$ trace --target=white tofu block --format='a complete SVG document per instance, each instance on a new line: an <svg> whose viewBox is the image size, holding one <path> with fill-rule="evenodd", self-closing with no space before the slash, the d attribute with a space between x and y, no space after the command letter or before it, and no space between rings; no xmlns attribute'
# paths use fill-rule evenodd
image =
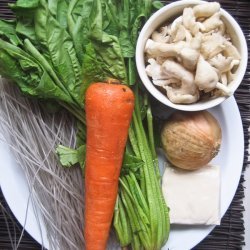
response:
<svg viewBox="0 0 250 250"><path fill-rule="evenodd" d="M170 210L170 224L185 224L220 225L220 166L208 165L198 170L190 171L183 170L167 166L163 175L162 186L164 197Z"/></svg>

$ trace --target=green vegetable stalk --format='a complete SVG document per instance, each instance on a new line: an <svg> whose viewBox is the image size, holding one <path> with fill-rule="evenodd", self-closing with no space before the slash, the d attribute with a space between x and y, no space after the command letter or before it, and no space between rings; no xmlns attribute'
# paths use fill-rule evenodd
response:
<svg viewBox="0 0 250 250"><path fill-rule="evenodd" d="M116 79L134 89L136 103L131 126L129 132L129 138L126 148L120 180L120 187L114 214L114 226L119 242L122 247L130 246L134 249L141 249L154 250L159 249L166 243L169 233L169 224L168 209L162 195L158 162L155 147L153 128L153 120L149 101L146 93L139 91L140 83L137 75L135 61L135 47L139 31L143 23L150 15L155 7L160 8L162 4L158 1L144 0L59 0L19 0L10 6L16 15L16 19L12 21L0 20L0 75L13 80L19 87L24 94L37 98L55 102L73 114L78 121L77 149L70 149L61 145L56 149L62 164L67 167L79 163L84 169L85 141L85 130L84 105L85 91L92 82L104 81L110 78Z"/></svg>
<svg viewBox="0 0 250 250"><path fill-rule="evenodd" d="M128 219L128 224L122 223L123 218L121 218L119 209L115 209L115 216L114 225L117 231L120 242L127 242L127 235L128 230L132 230L133 233L129 243L134 244L133 249L141 249L141 245L146 249L160 249L168 239L169 231L169 219L168 210L161 191L160 179L157 156L155 150L153 132L152 113L149 105L148 104L146 115L143 120L142 114L140 107L138 91L136 89L136 101L135 110L131 127L133 131L130 135L130 143L144 163L140 168L140 174L138 178L132 171L126 175L122 175L120 179L121 184L120 193L121 199L118 199L117 206L125 207L125 212ZM143 125L143 121L144 119L147 120L147 126L148 130L146 131Z"/></svg>

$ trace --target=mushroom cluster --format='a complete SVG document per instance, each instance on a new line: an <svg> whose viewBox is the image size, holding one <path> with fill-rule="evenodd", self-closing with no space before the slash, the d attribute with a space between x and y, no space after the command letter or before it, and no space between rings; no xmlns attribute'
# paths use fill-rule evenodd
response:
<svg viewBox="0 0 250 250"><path fill-rule="evenodd" d="M175 19L172 23L162 27L152 33L151 37L147 40L145 48L145 55L148 63L146 67L146 72L148 76L152 78L153 84L163 89L171 102L178 104L188 104L197 102L203 95L216 96L226 96L231 94L229 83L234 79L234 74L235 68L239 65L241 57L237 49L232 43L230 36L227 34L226 27L221 18L220 8L220 4L216 2L211 2L200 4L193 7L188 7L184 9L182 16Z"/></svg>

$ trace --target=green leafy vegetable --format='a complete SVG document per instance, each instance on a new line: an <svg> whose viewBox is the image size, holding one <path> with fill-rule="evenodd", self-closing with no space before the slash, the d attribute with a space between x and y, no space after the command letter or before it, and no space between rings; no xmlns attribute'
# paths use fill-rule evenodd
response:
<svg viewBox="0 0 250 250"><path fill-rule="evenodd" d="M155 9L159 9L163 7L165 5L161 4L163 3L159 1L155 1L154 0L153 5Z"/></svg>
<svg viewBox="0 0 250 250"><path fill-rule="evenodd" d="M50 10L47 5L45 0L41 0L39 8L36 9L35 14L35 29L36 35L40 42L44 47L45 53L49 54L54 70L58 74L59 78L62 83L74 100L79 107L83 107L83 95L81 89L82 77L82 73L80 64L77 58L75 49L73 43L72 39L68 33L65 28L61 27L55 18L50 14Z"/></svg>
<svg viewBox="0 0 250 250"><path fill-rule="evenodd" d="M17 35L16 28L15 30L16 22L14 21L10 21L0 20L0 35L3 37L7 38L12 44L18 46L16 45L22 44L22 42Z"/></svg>
<svg viewBox="0 0 250 250"><path fill-rule="evenodd" d="M13 80L26 95L46 100L51 106L56 101L55 110L59 105L65 108L77 118L77 138L76 149L72 149L59 145L56 151L63 166L68 167L78 164L84 168L86 145L86 130L84 112L84 105L85 91L92 82L103 81L113 78L124 84L131 85L136 95L136 104L123 161L123 167L121 171L119 193L114 213L114 227L121 247L130 246L134 249L142 249L153 250L160 249L168 239L169 231L169 221L168 210L161 191L160 177L157 156L155 149L156 143L153 126L153 119L147 94L138 91L139 80L137 74L135 62L135 48L138 35L143 23L151 14L154 8L159 8L163 5L158 1L140 0L34 0L18 0L10 6L16 15L16 20L12 21L0 20L0 74Z"/></svg>
<svg viewBox="0 0 250 250"><path fill-rule="evenodd" d="M25 12L27 13L27 11L35 8L38 7L39 3L39 0L28 0L30 1L24 0L19 0L14 4L10 4L10 5L12 9L12 10L16 11Z"/></svg>
<svg viewBox="0 0 250 250"><path fill-rule="evenodd" d="M71 36L73 40L74 44L77 54L79 62L82 63L83 59L83 54L85 51L85 47L88 43L89 18L90 17L91 9L92 11L93 0L72 0L69 5L67 13L68 29Z"/></svg>
<svg viewBox="0 0 250 250"><path fill-rule="evenodd" d="M0 39L0 65L1 75L5 77L13 79L19 86L24 93L41 98L45 98L54 99L70 103L72 102L71 98L61 89L56 85L51 77L44 67L31 56L24 51L17 47L11 44Z"/></svg>
<svg viewBox="0 0 250 250"><path fill-rule="evenodd" d="M53 18L49 18L47 22L48 29L47 30L48 43L48 47L51 59L54 67L56 71L61 77L60 77L64 85L67 89L71 95L80 107L83 106L83 96L81 91L82 77L82 73L80 64L77 58L73 43L71 39L64 29L60 28L59 24Z"/></svg>
<svg viewBox="0 0 250 250"><path fill-rule="evenodd" d="M30 20L30 18L24 17L20 17L17 23L16 28L16 33L18 33L18 35L25 37L32 41L33 43L37 43L36 40L36 36L34 28L34 24L33 20Z"/></svg>
<svg viewBox="0 0 250 250"><path fill-rule="evenodd" d="M129 136L130 142L134 150L134 154L143 161L143 165L140 168L140 176L139 178L130 171L128 175L121 176L121 188L120 190L121 202L127 212L128 220L133 233L131 241L132 247L140 249L142 245L146 249L160 249L168 239L169 229L169 220L168 209L165 203L160 187L160 178L157 155L155 151L152 118L150 106L149 104L148 106L146 118L148 131L144 129L141 108L142 103L148 103L147 96L145 102L140 102L138 90L135 90L136 96L136 105L132 123L133 130L130 131ZM119 220L119 211L115 209L116 217L115 227L117 228L117 234L121 242L126 241L121 237L126 234L127 228L123 228L123 224Z"/></svg>
<svg viewBox="0 0 250 250"><path fill-rule="evenodd" d="M84 169L85 161L85 155L86 149L85 145L83 145L76 149L69 148L62 145L59 145L56 150L57 155L58 154L60 161L61 165L67 168L79 163L82 169Z"/></svg>
<svg viewBox="0 0 250 250"><path fill-rule="evenodd" d="M136 173L139 169L139 168L143 166L144 163L141 158L139 158L133 155L128 153L129 152L125 152L123 160L123 166L121 171L122 171L121 175L125 175L131 173L129 172L133 172Z"/></svg>
<svg viewBox="0 0 250 250"><path fill-rule="evenodd" d="M121 247L125 247L131 244L133 238L132 235L133 234L129 220L128 215L120 196L118 196L115 208L114 217L114 222L113 222L117 237L120 243Z"/></svg>
<svg viewBox="0 0 250 250"><path fill-rule="evenodd" d="M117 37L109 34L102 30L103 18L103 13L101 0L95 0L93 6L92 11L90 17L90 28L91 32L89 32L89 38L95 52L95 56L97 61L102 64L101 70L104 69L106 75L106 79L109 78L113 78L118 79L122 82L126 83L127 79L126 70L123 57L121 46ZM96 67L93 64L92 67ZM83 64L84 69L85 64Z"/></svg>

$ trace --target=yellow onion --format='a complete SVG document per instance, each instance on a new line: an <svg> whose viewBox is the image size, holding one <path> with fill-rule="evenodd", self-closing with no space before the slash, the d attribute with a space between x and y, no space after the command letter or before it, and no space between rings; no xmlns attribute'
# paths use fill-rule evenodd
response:
<svg viewBox="0 0 250 250"><path fill-rule="evenodd" d="M175 112L165 123L161 132L161 139L166 158L175 166L183 169L192 170L198 169L210 162L217 154L220 148L222 135L220 126L217 120L207 111L201 111L197 112Z"/></svg>

